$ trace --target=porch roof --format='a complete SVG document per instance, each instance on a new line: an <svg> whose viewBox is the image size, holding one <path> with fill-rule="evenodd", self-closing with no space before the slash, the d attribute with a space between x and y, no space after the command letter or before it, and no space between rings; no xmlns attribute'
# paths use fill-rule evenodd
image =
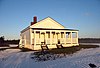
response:
<svg viewBox="0 0 100 68"><path fill-rule="evenodd" d="M65 30L74 31L78 31L80 30L70 29L59 29L47 28L31 28L34 30Z"/></svg>

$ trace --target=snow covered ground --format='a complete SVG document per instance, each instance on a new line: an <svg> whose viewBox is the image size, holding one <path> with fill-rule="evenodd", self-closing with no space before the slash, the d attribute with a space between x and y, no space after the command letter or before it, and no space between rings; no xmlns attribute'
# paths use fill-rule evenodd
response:
<svg viewBox="0 0 100 68"><path fill-rule="evenodd" d="M66 57L62 58L61 58L54 60L43 61L37 62L33 59L31 59L31 54L35 52L32 51L28 52L20 52L20 50L18 49L7 49L3 51L0 51L0 68L91 68L87 65L90 63L92 63L98 66L100 66L100 48L93 48L89 49L83 49L71 55L67 55Z"/></svg>

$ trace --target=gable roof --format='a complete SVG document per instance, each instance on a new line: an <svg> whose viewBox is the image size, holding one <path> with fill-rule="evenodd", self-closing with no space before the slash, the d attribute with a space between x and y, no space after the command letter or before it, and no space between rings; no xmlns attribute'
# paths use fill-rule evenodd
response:
<svg viewBox="0 0 100 68"><path fill-rule="evenodd" d="M39 21L33 25L29 26L32 28L47 28L60 29L64 29L65 27L56 21L52 18L51 17L47 17Z"/></svg>
<svg viewBox="0 0 100 68"><path fill-rule="evenodd" d="M66 29L64 26L59 23L57 21L50 17L47 17L37 22L37 23L34 24L34 25L31 25L21 31L21 33L25 32L27 30L31 28L31 29L35 29L38 30L39 29L39 30L70 30L70 31L79 31L74 29ZM51 26L50 23L52 23ZM50 27L47 26L50 25ZM41 23L43 24L41 25ZM55 26L55 25L57 25ZM57 27L56 27L57 26Z"/></svg>

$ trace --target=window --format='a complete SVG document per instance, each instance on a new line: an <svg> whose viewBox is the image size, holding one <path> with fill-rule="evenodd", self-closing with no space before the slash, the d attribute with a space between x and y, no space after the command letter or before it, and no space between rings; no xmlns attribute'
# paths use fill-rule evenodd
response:
<svg viewBox="0 0 100 68"><path fill-rule="evenodd" d="M24 35L23 34L22 39L24 39Z"/></svg>
<svg viewBox="0 0 100 68"><path fill-rule="evenodd" d="M25 39L27 37L24 35L22 35L22 39Z"/></svg>

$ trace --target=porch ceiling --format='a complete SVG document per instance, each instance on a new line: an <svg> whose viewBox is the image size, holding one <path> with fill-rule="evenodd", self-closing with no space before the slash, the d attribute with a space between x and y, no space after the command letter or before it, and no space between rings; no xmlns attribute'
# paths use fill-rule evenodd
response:
<svg viewBox="0 0 100 68"><path fill-rule="evenodd" d="M78 31L80 30L70 29L59 29L47 28L31 28L34 30L65 30L74 31Z"/></svg>

